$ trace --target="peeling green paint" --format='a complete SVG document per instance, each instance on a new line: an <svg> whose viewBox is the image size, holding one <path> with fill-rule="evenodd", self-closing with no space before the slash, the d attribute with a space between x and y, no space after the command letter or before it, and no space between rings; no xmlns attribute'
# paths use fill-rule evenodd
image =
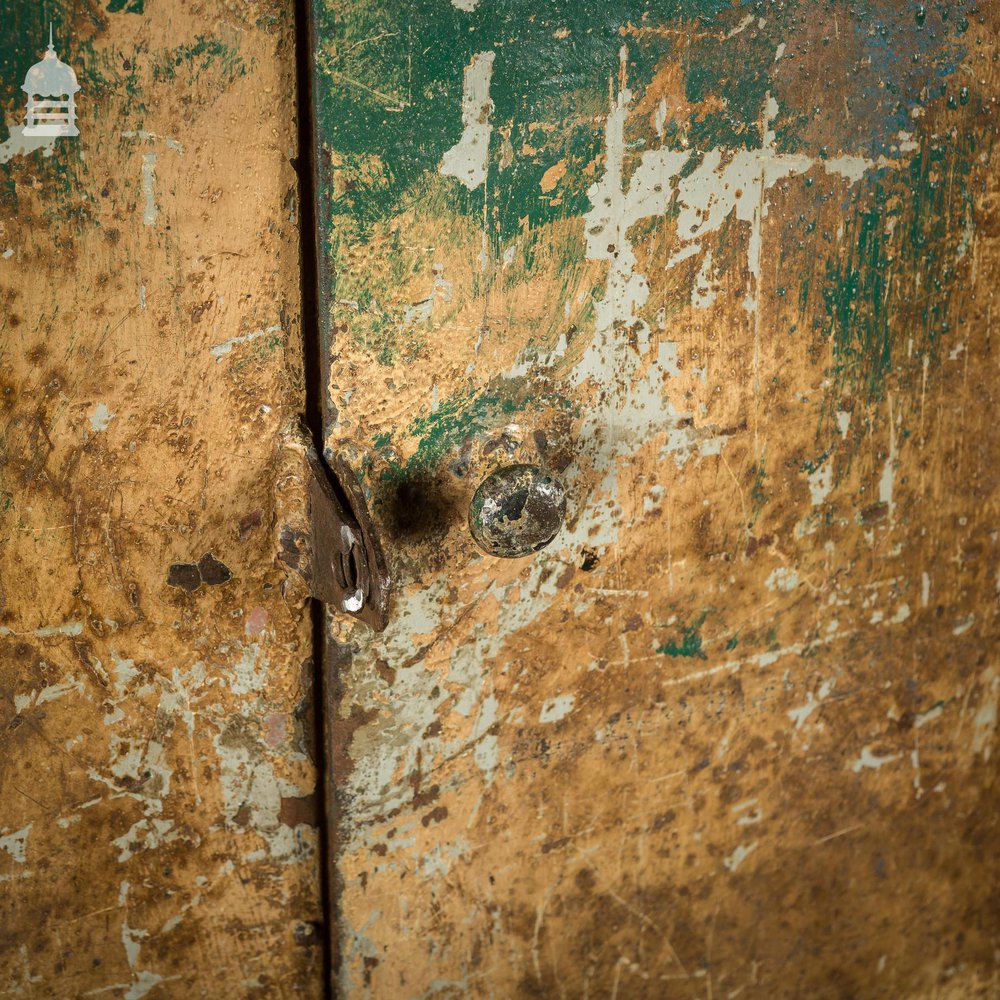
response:
<svg viewBox="0 0 1000 1000"><path fill-rule="evenodd" d="M180 45L159 55L153 65L153 80L162 83L170 82L182 73L189 86L198 81L203 87L208 85L203 78L207 73L219 73L227 86L247 73L247 68L236 44L217 37L198 36L193 42Z"/></svg>
<svg viewBox="0 0 1000 1000"><path fill-rule="evenodd" d="M705 660L707 656L702 648L703 642L700 631L708 615L707 611L702 613L688 626L683 629L680 643L670 640L657 647L657 652L675 658L693 658Z"/></svg>
<svg viewBox="0 0 1000 1000"><path fill-rule="evenodd" d="M325 39L320 66L324 84L319 104L321 134L341 160L335 167L340 192L328 205L331 220L344 215L369 227L401 210L424 207L423 180L436 172L441 156L459 138L463 69L476 53L496 51L490 94L492 101L491 179L485 191L468 192L448 180L442 187L452 212L479 216L485 208L495 246L507 244L527 224L530 229L556 218L580 215L588 208L586 193L590 180L584 168L602 155L602 122L609 74L615 71L626 30L652 19L686 28L723 25L738 20L732 5L721 0L637 2L592 7L565 0L548 5L542 13L525 1L501 5L485 4L470 13L433 0L407 4L395 0L374 5L319 5L320 35ZM759 107L774 49L761 43L754 86L748 87L734 50L720 57L717 45L707 44L697 66L720 64L702 74L702 82L734 93L728 134L735 134L743 105ZM640 34L629 40L629 78L648 81L664 56L664 38L647 40ZM541 191L540 182L547 169L566 159L567 171L555 197ZM683 46L683 34L666 46ZM433 48L423 42L433 36Z"/></svg>
<svg viewBox="0 0 1000 1000"><path fill-rule="evenodd" d="M858 395L869 404L883 399L889 379L917 376L925 359L931 363L939 361L941 340L950 333L949 313L964 245L954 237L953 219L964 215L971 200L977 160L988 152L975 137L963 132L947 138L924 137L904 168L881 170L863 186L855 211L848 214L843 248L829 256L822 277L822 326L833 347L833 384L824 413L824 423L831 423L844 398Z"/></svg>
<svg viewBox="0 0 1000 1000"><path fill-rule="evenodd" d="M569 409L572 403L558 394L535 395L525 381L502 380L485 391L455 396L443 401L434 412L414 419L401 436L418 441L416 452L403 464L394 462L380 475L383 481L402 481L415 471L433 470L456 451L466 440L490 430L524 410ZM388 434L378 436L378 448L387 446L390 439Z"/></svg>
<svg viewBox="0 0 1000 1000"><path fill-rule="evenodd" d="M107 9L111 14L116 12L140 14L144 13L144 6L145 0L110 0Z"/></svg>

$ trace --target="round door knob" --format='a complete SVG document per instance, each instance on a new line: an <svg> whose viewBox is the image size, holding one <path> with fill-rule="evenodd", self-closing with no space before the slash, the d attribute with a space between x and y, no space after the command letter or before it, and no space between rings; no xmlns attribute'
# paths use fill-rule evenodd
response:
<svg viewBox="0 0 1000 1000"><path fill-rule="evenodd" d="M566 511L566 499L564 487L554 477L533 465L517 464L496 469L486 477L475 492L469 511L470 530L476 542L487 554L507 558L516 558L532 554L550 543L562 526Z"/></svg>

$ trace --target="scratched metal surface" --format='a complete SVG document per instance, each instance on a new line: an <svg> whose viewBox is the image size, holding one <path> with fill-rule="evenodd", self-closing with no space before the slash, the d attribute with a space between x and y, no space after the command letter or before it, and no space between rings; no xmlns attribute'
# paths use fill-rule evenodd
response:
<svg viewBox="0 0 1000 1000"><path fill-rule="evenodd" d="M302 583L274 560L296 476L273 456L282 420L301 405L294 110L294 27L290 3L158 2L47 3L5 0L0 18L0 96L6 124L0 144L0 995L15 997L280 997L321 995L321 961L309 680L310 642ZM32 149L21 134L24 73L43 51L50 16L59 53L77 71L80 137Z"/></svg>
<svg viewBox="0 0 1000 1000"><path fill-rule="evenodd" d="M997 605L996 302L998 270L997 9L988 3L650 2L532 4L489 0L314 0L323 248L335 282L328 321L332 344L330 443L354 450L400 586L396 609L383 637L333 622L339 652L333 749L338 795L338 985L348 997L994 997L998 986ZM571 495L568 527L535 558L507 562L478 554L464 520L475 484L500 461L541 461L562 474Z"/></svg>

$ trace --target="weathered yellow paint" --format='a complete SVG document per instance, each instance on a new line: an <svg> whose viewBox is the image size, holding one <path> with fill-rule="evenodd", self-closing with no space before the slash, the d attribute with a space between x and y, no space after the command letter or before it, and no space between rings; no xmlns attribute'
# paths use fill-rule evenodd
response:
<svg viewBox="0 0 1000 1000"><path fill-rule="evenodd" d="M377 219L320 220L339 241L330 441L354 449L401 591L385 636L333 619L331 759L337 792L338 985L347 997L990 997L997 993L997 487L995 309L1000 237L994 119L996 15L963 10L962 56L944 91L927 89L894 149L869 149L865 129L889 127L861 96L870 36L902 65L917 65L901 22L951 39L941 8L859 10L863 25L813 4L778 41L779 11L750 18L737 6L697 20L685 2L676 17L622 24L598 92L578 95L573 126L592 128L595 150L563 149L567 123L495 113L486 182L515 167L541 210L485 216L432 155L413 200ZM301 544L301 480L276 445L301 403L290 10L279 4L209 4L79 14L73 22L82 83L79 143L1 163L0 262L3 458L0 506L0 878L4 881L0 989L25 996L309 996L321 991L304 583L293 565ZM533 561L484 558L464 526L474 486L489 469L509 460L541 461L560 472L573 497L566 533ZM588 244L605 193L636 208L624 185L656 159L673 201ZM398 178L383 150L354 162L331 142L325 199ZM208 554L226 564L233 580L187 593L166 583L170 567ZM469 125L456 98L423 131L444 154ZM722 186L735 162L774 170L755 203ZM779 117L733 83L763 60ZM689 71L708 47L733 67L701 89ZM555 41L584 44L562 22L530 15ZM370 80L388 117L411 96ZM794 150L778 135L791 109L803 112ZM342 44L368 59L377 31ZM714 165L680 156L722 150ZM730 209L712 217L706 191Z"/></svg>
<svg viewBox="0 0 1000 1000"><path fill-rule="evenodd" d="M61 56L72 59L80 79L80 138L59 140L50 159L37 152L0 163L0 353L2 424L0 555L0 992L5 996L239 997L318 996L322 964L311 704L311 646L303 590L277 561L275 440L284 419L301 408L294 106L293 24L290 4L148 3L142 16L80 8L56 24ZM210 552L232 572L232 581L187 592L166 584L171 564L195 561Z"/></svg>
<svg viewBox="0 0 1000 1000"><path fill-rule="evenodd" d="M629 5L524 10L473 2L414 9L409 28L392 35L394 3L316 4L320 14L320 115L327 252L336 269L330 441L352 447L363 465L400 594L383 637L333 622L343 660L332 700L338 832L339 985L344 997L406 997L984 997L997 995L997 617L997 214L995 13L951 6L654 4L632 17ZM572 497L567 530L534 559L507 561L482 556L464 524L474 487L492 467L517 460L559 470ZM479 54L492 52L490 93L469 82ZM579 53L601 51L607 59L595 73Z"/></svg>

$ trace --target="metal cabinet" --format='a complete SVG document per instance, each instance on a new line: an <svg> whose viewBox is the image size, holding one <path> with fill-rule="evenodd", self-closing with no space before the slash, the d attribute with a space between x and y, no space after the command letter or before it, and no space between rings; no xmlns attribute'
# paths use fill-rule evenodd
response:
<svg viewBox="0 0 1000 1000"><path fill-rule="evenodd" d="M359 0L51 3L12 0L0 38L0 303L0 993L11 996L456 998L993 997L997 978L997 435L997 13L976 4L651 2L609 4ZM526 558L499 558L476 545L476 490L493 472L527 464L566 488L565 522L550 543ZM354 509L359 551L380 552L393 601L367 623L312 600L320 560L343 582L358 568L314 516L323 502ZM51 18L53 53L76 73L79 92L47 95L21 89L31 65L45 59ZM79 135L24 135L28 101L56 101Z"/></svg>

